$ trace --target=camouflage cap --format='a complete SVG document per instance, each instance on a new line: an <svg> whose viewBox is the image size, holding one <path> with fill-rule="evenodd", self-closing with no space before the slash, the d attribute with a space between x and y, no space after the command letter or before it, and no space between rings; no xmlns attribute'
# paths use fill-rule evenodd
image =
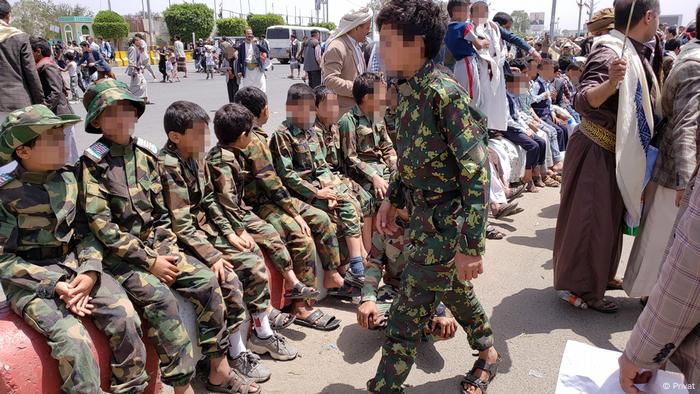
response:
<svg viewBox="0 0 700 394"><path fill-rule="evenodd" d="M28 143L38 137L44 132L55 127L63 127L75 124L81 121L81 116L70 114L57 116L47 107L41 104L37 104L13 111L9 113L0 126L0 165L3 165L12 160L12 155L16 148Z"/></svg>
<svg viewBox="0 0 700 394"><path fill-rule="evenodd" d="M137 108L137 116L141 117L145 110L145 103L142 99L133 95L128 89L126 83L108 78L98 82L85 93L83 100L83 104L87 112L85 123L86 132L94 134L100 134L101 130L95 127L90 123L97 117L108 107L119 101L125 100L130 102Z"/></svg>

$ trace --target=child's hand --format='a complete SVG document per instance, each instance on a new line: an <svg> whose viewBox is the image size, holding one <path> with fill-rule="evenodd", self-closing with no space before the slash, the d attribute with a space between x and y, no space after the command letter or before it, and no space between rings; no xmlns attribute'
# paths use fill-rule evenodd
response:
<svg viewBox="0 0 700 394"><path fill-rule="evenodd" d="M332 187L326 187L324 188L319 190L316 195L316 198L326 200L334 200L338 197Z"/></svg>
<svg viewBox="0 0 700 394"><path fill-rule="evenodd" d="M246 249L251 250L255 247L256 243L254 239L252 237L247 231L243 231L241 235L241 237L245 243L245 245Z"/></svg>
<svg viewBox="0 0 700 394"><path fill-rule="evenodd" d="M299 215L298 215L294 217L295 222L298 224L301 229L303 235L311 237L311 231L308 225L303 218Z"/></svg>
<svg viewBox="0 0 700 394"><path fill-rule="evenodd" d="M211 269L216 275L220 283L224 283L226 276L226 270L233 270L233 267L231 263L222 258L212 265Z"/></svg>
<svg viewBox="0 0 700 394"><path fill-rule="evenodd" d="M389 186L387 181L383 177L376 173L372 178L372 182L376 195L379 200L383 200L385 196Z"/></svg>
<svg viewBox="0 0 700 394"><path fill-rule="evenodd" d="M378 313L375 301L366 301L361 304L358 308L357 313L357 320L359 325L367 330L369 327L371 321L373 325L380 323L377 321Z"/></svg>
<svg viewBox="0 0 700 394"><path fill-rule="evenodd" d="M449 339L453 338L457 330L457 324L455 319L450 317L440 317L434 316L430 323L430 330L434 336L436 335L445 339Z"/></svg>
<svg viewBox="0 0 700 394"><path fill-rule="evenodd" d="M248 249L246 245L248 243L244 240L238 235L234 233L227 236L227 239L230 244L238 250L241 251L245 251Z"/></svg>
<svg viewBox="0 0 700 394"><path fill-rule="evenodd" d="M177 256L162 256L158 255L156 261L150 269L149 271L154 275L160 280L165 283L169 286L174 282L178 275L179 271L176 265L179 259Z"/></svg>
<svg viewBox="0 0 700 394"><path fill-rule="evenodd" d="M333 200L328 200L328 207L330 211L334 210L337 206L337 200L331 199Z"/></svg>
<svg viewBox="0 0 700 394"><path fill-rule="evenodd" d="M69 298L63 300L69 308L79 302L79 296L89 296L95 283L97 279L97 273L93 272L89 272L85 274L80 274L75 277L69 284L72 288L69 293Z"/></svg>

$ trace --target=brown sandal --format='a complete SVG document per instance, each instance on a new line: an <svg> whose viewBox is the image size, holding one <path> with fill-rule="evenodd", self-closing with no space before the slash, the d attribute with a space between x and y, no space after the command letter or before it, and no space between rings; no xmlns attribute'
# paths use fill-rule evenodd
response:
<svg viewBox="0 0 700 394"><path fill-rule="evenodd" d="M259 386L254 382L242 376L232 369L228 377L228 379L219 385L215 385L207 380L206 387L207 391L215 393L242 394L257 394L262 393L262 387Z"/></svg>

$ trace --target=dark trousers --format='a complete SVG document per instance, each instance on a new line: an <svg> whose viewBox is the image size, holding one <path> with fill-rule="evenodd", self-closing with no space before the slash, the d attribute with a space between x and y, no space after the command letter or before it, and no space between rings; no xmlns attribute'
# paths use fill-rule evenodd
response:
<svg viewBox="0 0 700 394"><path fill-rule="evenodd" d="M541 138L536 135L530 137L524 132L509 128L507 131L503 132L503 136L514 144L523 148L526 152L526 169L531 170L536 166L545 164L546 150L546 142Z"/></svg>
<svg viewBox="0 0 700 394"><path fill-rule="evenodd" d="M560 152L565 152L568 141L568 132L567 128L558 124L550 117L542 117L543 121L556 129L557 133L557 138Z"/></svg>
<svg viewBox="0 0 700 394"><path fill-rule="evenodd" d="M321 70L316 70L318 71L307 71L308 77L308 81L309 85L311 88L315 88L320 85L321 85Z"/></svg>
<svg viewBox="0 0 700 394"><path fill-rule="evenodd" d="M239 88L238 80L235 78L231 79L227 79L227 88L229 100L230 104L234 102L234 97Z"/></svg>

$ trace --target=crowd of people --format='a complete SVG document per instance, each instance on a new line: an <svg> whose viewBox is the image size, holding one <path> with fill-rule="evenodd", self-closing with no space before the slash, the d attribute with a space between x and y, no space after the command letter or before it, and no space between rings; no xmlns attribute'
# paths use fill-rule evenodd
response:
<svg viewBox="0 0 700 394"><path fill-rule="evenodd" d="M149 102L146 75L156 79L144 37L138 33L128 42L128 84L118 81L108 64L115 51L103 40L54 45L9 26L10 4L0 0L0 70L5 93L0 99L0 280L12 309L48 338L66 392L101 392L89 337L77 318L90 317L109 339L112 353L110 390L140 392L146 388L145 349L141 339L141 318L146 319L160 362L161 380L179 393L191 393L196 368L206 370L206 388L212 392L258 393L271 374L258 355L269 353L275 360L292 361L299 353L278 330L294 324L326 332L340 327L340 319L316 307L320 283L329 295L357 302L357 324L386 334L380 365L366 388L373 393L400 393L416 357L416 342L452 338L461 325L478 357L459 385L462 393L486 393L502 359L493 345L495 333L470 281L484 273L485 240L506 237L487 222L524 212L515 199L548 188L562 188L554 246L554 286L559 296L575 307L614 314L619 305L604 296L607 289L623 289L646 304L620 361L622 389L630 393L649 376L640 369L656 370L672 360L690 383L700 384L700 314L696 303L700 282L700 188L695 190L700 134L700 46L693 23L687 27L659 26L659 0L616 0L614 7L598 11L588 23L588 37L523 39L511 32L513 19L503 11L491 15L487 1L393 0L384 5L375 19L380 41L367 45L373 15L366 8L346 14L325 43L315 29L308 38L290 37L290 78L303 78L286 92L286 121L270 126L266 74L270 66L269 44L246 28L244 40L199 41L195 47L195 71L226 74L229 101L211 117L197 103L177 100L162 115L167 142L162 148L132 135ZM174 36L173 48L158 47L158 68L165 83L188 77L184 43ZM173 292L195 307L198 342L205 362L197 364ZM85 131L98 139L79 156L73 138L79 118L69 103L78 99L86 109ZM285 310L273 309L265 259L284 279ZM623 281L616 278L623 233L637 236ZM210 124L218 141L207 150ZM247 320L253 324L250 336L241 331Z"/></svg>

